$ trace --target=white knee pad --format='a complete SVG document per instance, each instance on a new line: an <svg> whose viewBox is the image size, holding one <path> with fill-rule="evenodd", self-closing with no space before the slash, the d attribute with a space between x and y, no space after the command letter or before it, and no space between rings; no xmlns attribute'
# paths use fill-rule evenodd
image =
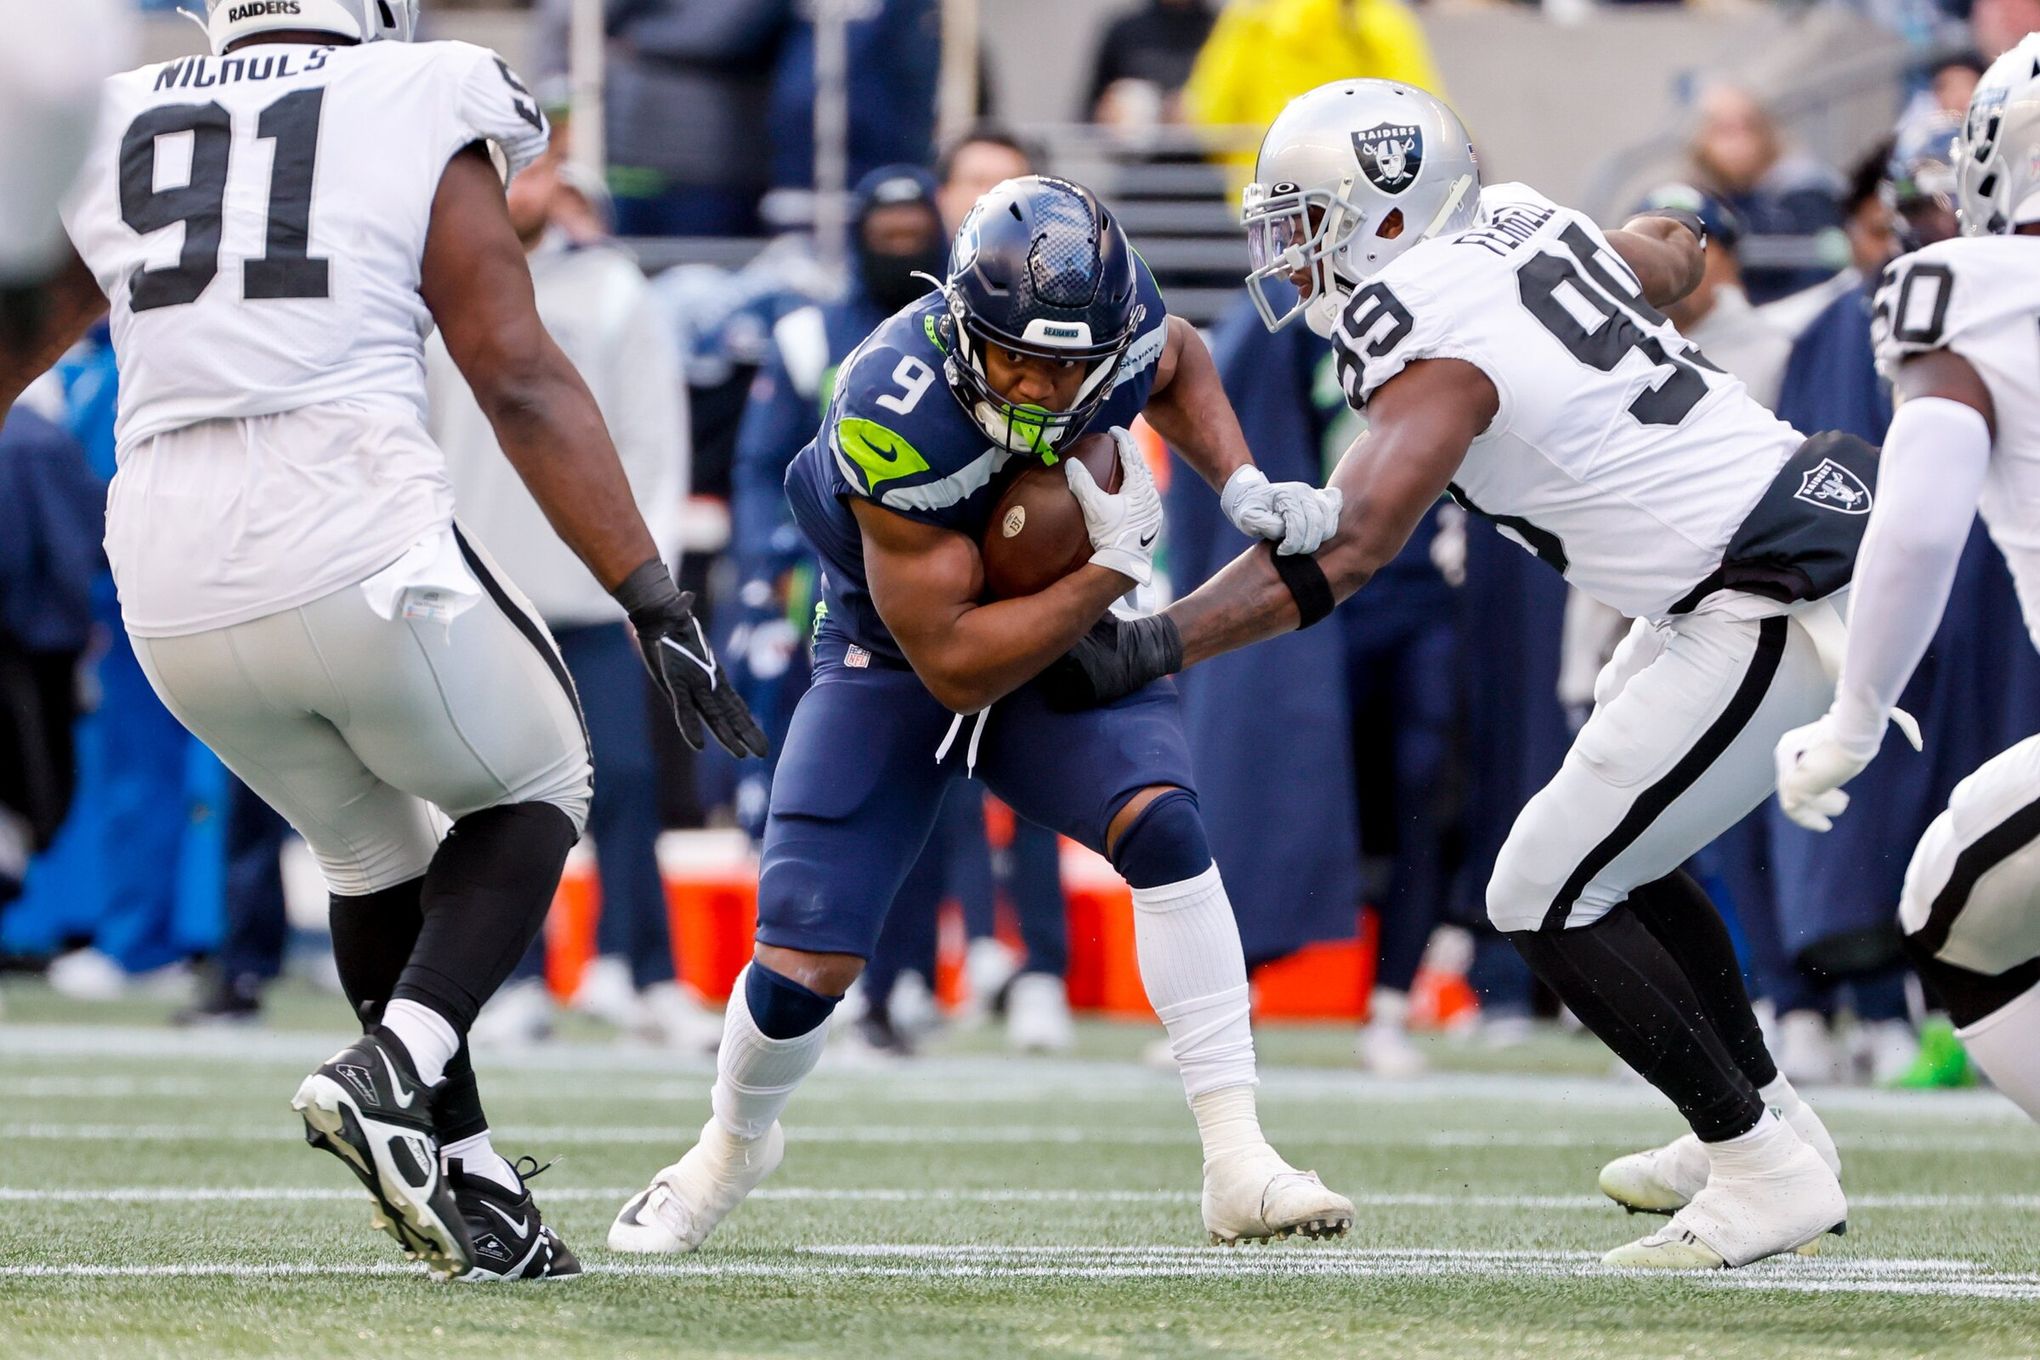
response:
<svg viewBox="0 0 2040 1360"><path fill-rule="evenodd" d="M1492 924L1502 932L1545 929L1548 917L1592 847L1581 845L1577 836L1564 835L1553 823L1550 796L1541 793L1522 812L1496 860L1486 891L1487 914ZM1562 922L1568 929L1590 925L1600 919L1625 896L1592 879L1572 891Z"/></svg>

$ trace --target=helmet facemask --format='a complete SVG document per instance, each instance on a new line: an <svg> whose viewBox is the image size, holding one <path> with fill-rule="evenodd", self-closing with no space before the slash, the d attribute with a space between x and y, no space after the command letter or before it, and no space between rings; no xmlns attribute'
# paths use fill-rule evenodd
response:
<svg viewBox="0 0 2040 1360"><path fill-rule="evenodd" d="M945 286L953 348L944 371L954 393L984 434L1005 451L1032 453L1051 466L1057 461L1057 450L1086 426L1112 390L1117 371L1145 315L1145 307L1135 306L1122 333L1094 340L1083 326L1034 321L1027 336L1011 336L972 316L955 289ZM1085 365L1084 376L1073 405L1061 412L1008 399L992 384L985 355L992 345L1029 357ZM1051 330L1083 332L1067 338L1045 334Z"/></svg>
<svg viewBox="0 0 2040 1360"><path fill-rule="evenodd" d="M1328 337L1357 280L1342 277L1339 268L1349 246L1367 224L1366 213L1346 197L1350 181L1336 193L1322 189L1302 189L1292 184L1263 185L1257 181L1247 185L1242 194L1242 219L1247 231L1251 271L1246 279L1247 289L1265 326L1272 332L1281 330L1301 314L1315 334ZM1297 286L1294 276L1308 270L1308 288ZM1270 293L1270 286L1295 293L1293 300L1284 300L1282 292Z"/></svg>

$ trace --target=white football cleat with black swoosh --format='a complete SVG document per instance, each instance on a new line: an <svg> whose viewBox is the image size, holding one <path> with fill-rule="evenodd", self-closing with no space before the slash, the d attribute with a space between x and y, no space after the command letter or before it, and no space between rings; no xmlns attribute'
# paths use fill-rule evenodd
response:
<svg viewBox="0 0 2040 1360"><path fill-rule="evenodd" d="M305 1078L291 1103L304 1119L307 1142L338 1157L369 1191L375 1206L370 1223L394 1237L410 1256L421 1261L434 1276L443 1279L465 1274L474 1261L469 1234L440 1163L439 1143L431 1112L431 1094L399 1052L373 1034L360 1037Z"/></svg>

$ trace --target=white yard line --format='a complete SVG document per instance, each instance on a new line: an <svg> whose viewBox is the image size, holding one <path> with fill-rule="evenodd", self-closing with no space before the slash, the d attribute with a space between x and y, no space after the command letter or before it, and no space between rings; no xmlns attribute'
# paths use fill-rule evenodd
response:
<svg viewBox="0 0 2040 1360"><path fill-rule="evenodd" d="M981 1126L796 1126L786 1131L790 1142L827 1145L920 1146L1086 1146L1195 1147L1194 1132L1188 1127L1105 1127L986 1124ZM1369 1148L1484 1149L1633 1147L1640 1135L1622 1130L1450 1130L1409 1134L1356 1126L1292 1128L1283 1139L1288 1145ZM0 1145L8 1141L276 1143L298 1141L301 1136L286 1120L229 1127L174 1123L0 1123ZM2040 1140L2023 1121L2000 1132L1841 1136L1846 1153L1962 1153L2040 1154ZM507 1124L497 1131L508 1140L561 1146L628 1145L670 1146L678 1152L692 1134L680 1125L598 1126Z"/></svg>
<svg viewBox="0 0 2040 1360"><path fill-rule="evenodd" d="M752 1192L752 1200L798 1202L1004 1204L1194 1204L1199 1199L1195 1190L856 1188L765 1186ZM209 1187L136 1186L132 1187L0 1187L0 1203L66 1203L355 1202L363 1197L359 1189L327 1186ZM1375 1208L1514 1209L1603 1212L1614 1208L1605 1197L1586 1195L1485 1194L1455 1195L1383 1192L1350 1194L1355 1206ZM1862 1210L1931 1210L1964 1209L2040 1210L2040 1194L1960 1195L1867 1193L1850 1196L1851 1206ZM624 1202L643 1186L593 1187L540 1187L537 1193L545 1203Z"/></svg>
<svg viewBox="0 0 2040 1360"><path fill-rule="evenodd" d="M807 1088L812 1091L884 1093L890 1100L934 1104L1011 1104L1049 1097L1107 1102L1181 1100L1175 1076L1135 1062L1016 1058L1003 1055L936 1056L872 1068L845 1064L832 1052ZM1263 1096L1272 1101L1402 1104L1477 1101L1566 1105L1571 1108L1664 1112L1663 1099L1639 1081L1582 1077L1437 1073L1402 1081L1387 1081L1351 1070L1276 1066L1263 1072ZM309 1066L326 1058L345 1033L173 1030L160 1027L0 1024L0 1072L6 1059L95 1057L129 1061L171 1058L241 1066ZM691 1100L703 1097L712 1065L702 1059L623 1043L561 1042L482 1055L489 1071L549 1074L548 1089L584 1081L601 1085L604 1096ZM1813 1097L1819 1109L2030 1130L2031 1126L1994 1091L1896 1092L1867 1090L1823 1090ZM643 1074L648 1080L635 1087L612 1080L616 1074Z"/></svg>
<svg viewBox="0 0 2040 1360"><path fill-rule="evenodd" d="M1992 1271L1976 1262L1871 1258L1767 1263L1738 1272L1682 1274L1669 1279L1646 1272L1610 1272L1584 1252L1404 1250L1321 1247L1228 1250L1167 1246L1103 1247L1081 1245L1002 1248L919 1244L850 1244L797 1249L786 1259L701 1259L590 1265L590 1276L685 1279L860 1280L882 1279L1006 1282L1285 1279L1302 1281L1370 1279L1478 1278L1492 1282L1551 1280L1612 1283L1643 1291L1665 1283L1750 1292L1910 1295L2040 1301L2040 1273ZM217 1278L290 1280L337 1277L416 1277L417 1269L393 1263L349 1264L193 1262L151 1265L48 1263L0 1266L0 1280Z"/></svg>

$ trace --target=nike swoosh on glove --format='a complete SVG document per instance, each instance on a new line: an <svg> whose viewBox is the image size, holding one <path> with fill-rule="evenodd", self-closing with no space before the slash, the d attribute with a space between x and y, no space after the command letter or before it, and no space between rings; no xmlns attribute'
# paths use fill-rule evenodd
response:
<svg viewBox="0 0 2040 1360"><path fill-rule="evenodd" d="M1078 459L1064 461L1069 487L1079 504L1094 551L1090 562L1127 577L1137 585L1148 585L1152 577L1152 561L1164 516L1160 497L1146 463L1128 430L1116 426L1109 431L1116 444L1122 471L1121 488L1115 495L1104 491Z"/></svg>
<svg viewBox="0 0 2040 1360"><path fill-rule="evenodd" d="M1313 554L1335 534L1343 504L1343 492L1334 488L1319 489L1301 481L1271 483L1259 469L1250 465L1236 469L1221 491L1221 508L1227 519L1244 534L1276 543L1278 552L1284 555Z"/></svg>
<svg viewBox="0 0 2040 1360"><path fill-rule="evenodd" d="M1108 613L1067 653L1044 670L1040 682L1049 707L1063 712L1095 707L1112 702L1182 668L1184 652L1180 633L1173 621L1162 614L1126 619Z"/></svg>
<svg viewBox="0 0 2040 1360"><path fill-rule="evenodd" d="M1878 746L1848 739L1832 711L1815 722L1789 731L1779 741L1774 751L1780 807L1793 822L1815 832L1827 832L1848 806L1851 798L1841 787L1862 772L1876 755ZM1909 716L1894 710L1892 719L1916 751L1924 748L1918 727Z"/></svg>
<svg viewBox="0 0 2040 1360"><path fill-rule="evenodd" d="M704 749L704 725L734 757L765 756L770 745L747 705L728 682L692 609L693 593L679 591L663 562L653 559L639 568L612 594L626 610L651 677L670 706L684 740L696 751Z"/></svg>

